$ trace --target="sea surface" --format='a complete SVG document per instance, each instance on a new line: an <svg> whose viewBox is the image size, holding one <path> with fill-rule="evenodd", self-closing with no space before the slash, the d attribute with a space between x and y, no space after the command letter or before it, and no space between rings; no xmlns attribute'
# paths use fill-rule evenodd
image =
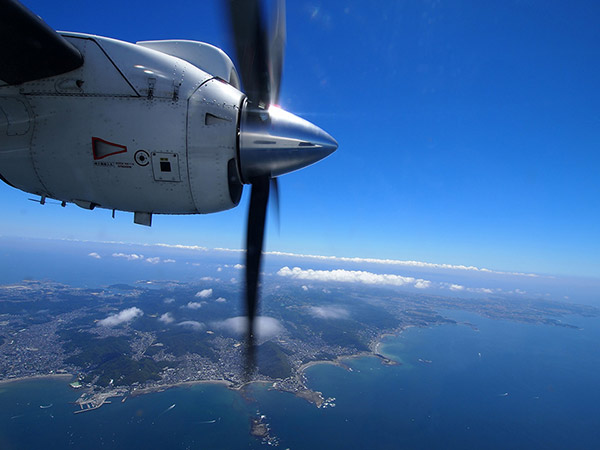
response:
<svg viewBox="0 0 600 450"><path fill-rule="evenodd" d="M311 367L306 371L310 387L323 392L324 397L335 397L335 406L320 409L293 395L272 390L266 385L254 384L245 395L217 384L198 384L127 399L123 404L119 397L95 411L73 414L77 407L71 403L80 395L63 380L45 379L0 384L0 449L129 448L159 449L267 448L250 434L250 418L262 413L283 449L341 448L346 449L381 448L503 448L597 448L600 441L600 390L597 383L600 370L600 318L569 317L564 320L581 326L581 330L486 319L471 313L444 311L447 316L474 324L476 329L467 325L451 325L408 329L399 336L385 338L380 351L402 364L394 366L383 365L377 358L366 357L347 360L347 368L324 364Z"/></svg>

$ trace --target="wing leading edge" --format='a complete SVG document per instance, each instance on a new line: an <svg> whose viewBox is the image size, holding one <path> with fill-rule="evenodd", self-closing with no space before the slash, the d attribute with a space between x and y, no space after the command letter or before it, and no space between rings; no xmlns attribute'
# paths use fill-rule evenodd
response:
<svg viewBox="0 0 600 450"><path fill-rule="evenodd" d="M83 59L79 51L37 16L16 0L0 0L0 80L12 85L18 84L65 73L80 67L83 63Z"/></svg>

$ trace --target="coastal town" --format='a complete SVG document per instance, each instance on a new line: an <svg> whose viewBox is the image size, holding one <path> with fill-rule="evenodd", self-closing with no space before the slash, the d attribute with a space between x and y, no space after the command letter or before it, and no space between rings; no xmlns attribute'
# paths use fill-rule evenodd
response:
<svg viewBox="0 0 600 450"><path fill-rule="evenodd" d="M320 408L335 407L335 400L309 388L304 371L313 364L327 362L349 369L344 362L347 357L366 356L378 357L382 364L398 364L380 352L379 344L385 335L396 335L407 327L423 327L444 324L466 325L475 328L472 323L459 323L437 312L458 307L488 317L572 327L559 319L568 314L598 315L593 307L549 302L500 308L493 300L458 303L456 299L430 298L397 294L386 299L380 294L354 293L352 298L345 297L346 310L313 306L320 300L317 296L294 298L295 285L267 292L265 308L270 317L276 318L270 333L266 333L257 343L257 369L250 375L243 370L244 338L226 328L228 310L220 311L221 304L207 302L196 309L189 307L191 298L200 287L187 285L167 286L164 291L138 286L83 289L46 281L25 281L18 284L0 286L0 382L39 376L63 376L80 395L74 406L74 414L92 411L118 399L124 402L128 397L164 390L174 386L203 382L222 383L232 389L242 389L250 382L263 382L278 390L292 393ZM138 317L112 326L102 326L106 318L117 317L120 311L138 311ZM319 320L325 313L339 316L341 320ZM369 312L354 315L351 307ZM171 320L175 314L181 316L179 321ZM421 363L431 364L428 359L419 359Z"/></svg>

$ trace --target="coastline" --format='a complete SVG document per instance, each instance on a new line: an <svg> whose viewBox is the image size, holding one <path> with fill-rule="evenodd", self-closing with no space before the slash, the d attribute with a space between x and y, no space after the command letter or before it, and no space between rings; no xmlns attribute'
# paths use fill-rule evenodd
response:
<svg viewBox="0 0 600 450"><path fill-rule="evenodd" d="M305 370L313 366L321 364L331 364L348 370L352 370L347 365L343 363L344 360L348 360L365 357L373 357L382 360L382 363L389 364L389 360L394 364L402 364L398 361L396 361L381 353L381 347L383 339L387 337L397 337L406 329L411 327L409 326L403 327L395 333L382 333L375 341L374 339L375 344L369 346L371 350L367 351L363 351L350 355L339 356L332 360L322 360L310 361L300 366L298 370L298 376L305 376Z"/></svg>
<svg viewBox="0 0 600 450"><path fill-rule="evenodd" d="M321 364L328 364L340 367L348 371L353 371L350 367L343 362L347 360L366 357L373 357L379 359L382 364L391 365L397 365L402 363L390 358L380 352L383 339L387 337L398 337L408 326L404 326L396 332L391 333L389 332L381 334L369 345L370 351L363 351L350 355L339 356L332 360L320 360L310 361L301 365L298 369L295 375L299 380L304 389L294 391L278 388L278 380L253 380L238 385L224 379L210 380L193 380L138 389L129 393L130 397L166 391L173 388L191 386L198 384L218 384L223 385L227 388L234 391L242 392L245 387L253 383L271 384L273 389L283 392L288 392L306 400L320 408L324 400L321 392L310 389L306 384L306 378L305 371L311 367Z"/></svg>
<svg viewBox="0 0 600 450"><path fill-rule="evenodd" d="M226 380L192 380L175 383L162 385L143 388L130 391L129 396L132 397L165 391L172 388L181 387L192 386L198 384L221 384L230 389L235 390L240 388L232 386L232 383Z"/></svg>
<svg viewBox="0 0 600 450"><path fill-rule="evenodd" d="M325 400L321 392L313 390L307 386L306 369L321 364L328 364L340 367L348 371L353 371L344 361L366 357L373 357L379 359L382 364L393 365L401 364L401 362L393 360L380 353L382 342L385 337L398 337L407 327L403 327L396 332L391 333L387 332L380 335L369 344L370 351L362 351L349 355L339 356L332 360L320 360L310 361L301 365L297 370L295 376L302 388L294 391L281 388L277 385L279 380L252 380L238 385L225 379L205 380L192 380L141 388L123 388L129 392L114 392L104 392L100 394L92 394L92 398L88 397L79 397L86 403L92 402L93 397L102 396L103 400L95 407L90 409L96 409L103 405L109 397L133 397L160 392L179 387L188 387L200 384L213 384L222 385L231 390L240 392L243 396L243 389L252 383L271 384L273 389L283 392L288 392L306 400L320 409ZM69 373L59 374L44 374L0 380L0 385L45 379L55 379L67 382L73 379L74 375ZM75 411L82 412L87 410Z"/></svg>
<svg viewBox="0 0 600 450"><path fill-rule="evenodd" d="M13 378L5 379L0 380L0 385L18 382L27 381L32 381L40 379L57 379L66 378L71 379L75 376L72 374L66 373L64 374L47 374L33 375L22 377Z"/></svg>
<svg viewBox="0 0 600 450"><path fill-rule="evenodd" d="M384 333L380 335L378 340L373 349L373 352L379 355L381 355L391 360L392 358L382 353L381 347L385 338L392 337L397 337L401 335L405 330L416 327L413 325L405 325L396 333ZM399 361L396 362L400 363Z"/></svg>
<svg viewBox="0 0 600 450"><path fill-rule="evenodd" d="M379 335L377 339L373 340L369 346L370 351L363 351L350 355L339 356L332 360L324 360L310 361L301 365L298 370L296 375L304 389L291 393L312 403L319 408L323 405L325 400L323 396L322 392L311 389L307 385L306 370L314 366L322 364L328 364L340 367L347 371L352 371L352 368L345 364L344 361L366 357L372 357L380 360L381 364L390 365L399 365L403 363L390 358L380 353L380 349L383 339L387 337L397 337L408 327L403 327L394 333L384 333ZM284 392L290 392L284 390L280 390Z"/></svg>

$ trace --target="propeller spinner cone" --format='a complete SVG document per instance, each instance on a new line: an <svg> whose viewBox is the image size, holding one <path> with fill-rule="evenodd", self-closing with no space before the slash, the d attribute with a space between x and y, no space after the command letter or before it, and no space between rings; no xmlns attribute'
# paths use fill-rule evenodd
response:
<svg viewBox="0 0 600 450"><path fill-rule="evenodd" d="M276 177L306 167L319 161L334 152L338 146L337 142L327 133L313 124L297 116L272 105L268 110L249 108L247 102L243 109L239 145L241 174L245 182L250 182L253 178L265 176Z"/></svg>

